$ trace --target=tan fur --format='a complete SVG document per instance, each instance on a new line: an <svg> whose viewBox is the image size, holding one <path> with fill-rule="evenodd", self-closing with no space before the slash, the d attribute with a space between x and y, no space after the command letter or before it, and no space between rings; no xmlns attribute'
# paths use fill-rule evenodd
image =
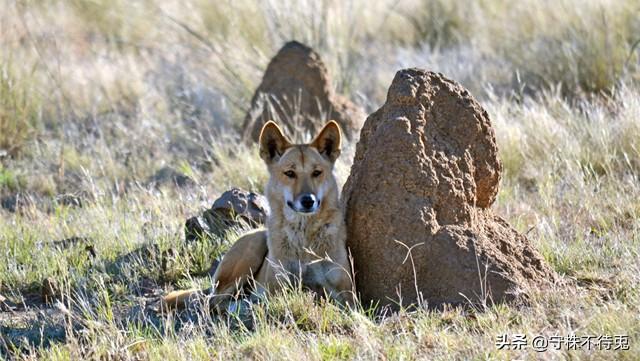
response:
<svg viewBox="0 0 640 361"><path fill-rule="evenodd" d="M350 265L346 248L346 227L338 199L338 188L333 172L333 165L340 153L341 135L338 124L331 120L310 144L291 144L274 122L267 122L263 127L260 138L260 154L268 167L270 178L265 188L265 194L270 205L271 213L267 221L267 230L255 231L240 238L225 255L214 276L214 297L216 305L221 305L236 295L253 275L257 291L263 294L278 290L284 285L301 280L304 285L317 291L322 292L342 303L351 303L353 299ZM314 213L300 213L290 204L302 194L314 194L319 200L319 205ZM179 306L199 291L192 290L173 292L163 299L167 306Z"/></svg>
<svg viewBox="0 0 640 361"><path fill-rule="evenodd" d="M250 232L242 236L235 242L224 256L213 277L214 285L213 292L212 305L220 308L224 308L227 301L235 297L237 293L253 274L259 270L264 261L267 251L267 238L266 230L262 229ZM173 291L161 299L164 307L169 309L178 308L182 308L194 297L200 294L202 290L196 289Z"/></svg>

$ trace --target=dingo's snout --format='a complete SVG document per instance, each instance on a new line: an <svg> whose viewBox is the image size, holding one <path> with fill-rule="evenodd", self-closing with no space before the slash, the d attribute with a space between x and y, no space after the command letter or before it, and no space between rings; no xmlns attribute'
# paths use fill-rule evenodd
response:
<svg viewBox="0 0 640 361"><path fill-rule="evenodd" d="M294 211L302 213L315 213L318 209L320 204L320 200L316 196L315 194L311 193L303 193L298 196L295 201L288 204Z"/></svg>

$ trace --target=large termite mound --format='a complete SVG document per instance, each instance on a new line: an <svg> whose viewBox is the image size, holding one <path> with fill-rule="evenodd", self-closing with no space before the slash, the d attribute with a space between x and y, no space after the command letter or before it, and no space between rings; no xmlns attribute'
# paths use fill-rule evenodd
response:
<svg viewBox="0 0 640 361"><path fill-rule="evenodd" d="M555 280L555 275L527 239L489 209L496 197L502 168L498 155L495 137L488 114L462 86L440 74L417 69L405 69L397 73L389 89L385 104L367 118L361 132L352 169L343 191L348 229L348 245L353 255L356 274L356 286L363 302L379 302L384 305L408 305L423 301L432 304L509 300L530 287Z"/></svg>

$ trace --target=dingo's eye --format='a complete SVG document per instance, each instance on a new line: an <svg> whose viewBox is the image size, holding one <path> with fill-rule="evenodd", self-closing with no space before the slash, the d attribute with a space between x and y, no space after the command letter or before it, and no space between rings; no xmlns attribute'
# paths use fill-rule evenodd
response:
<svg viewBox="0 0 640 361"><path fill-rule="evenodd" d="M314 170L312 173L312 177L319 177L322 173L322 171L320 170Z"/></svg>
<svg viewBox="0 0 640 361"><path fill-rule="evenodd" d="M285 170L284 175L287 176L289 178L296 178L296 175L294 171L290 170L286 171Z"/></svg>

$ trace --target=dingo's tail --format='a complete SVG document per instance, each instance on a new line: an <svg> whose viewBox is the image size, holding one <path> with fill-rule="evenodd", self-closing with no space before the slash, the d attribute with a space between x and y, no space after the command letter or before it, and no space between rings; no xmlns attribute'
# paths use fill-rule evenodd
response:
<svg viewBox="0 0 640 361"><path fill-rule="evenodd" d="M175 291L171 292L162 298L162 304L163 308L171 310L172 309L181 309L185 308L190 300L197 295L201 293L201 289L191 289L189 290L183 290Z"/></svg>

